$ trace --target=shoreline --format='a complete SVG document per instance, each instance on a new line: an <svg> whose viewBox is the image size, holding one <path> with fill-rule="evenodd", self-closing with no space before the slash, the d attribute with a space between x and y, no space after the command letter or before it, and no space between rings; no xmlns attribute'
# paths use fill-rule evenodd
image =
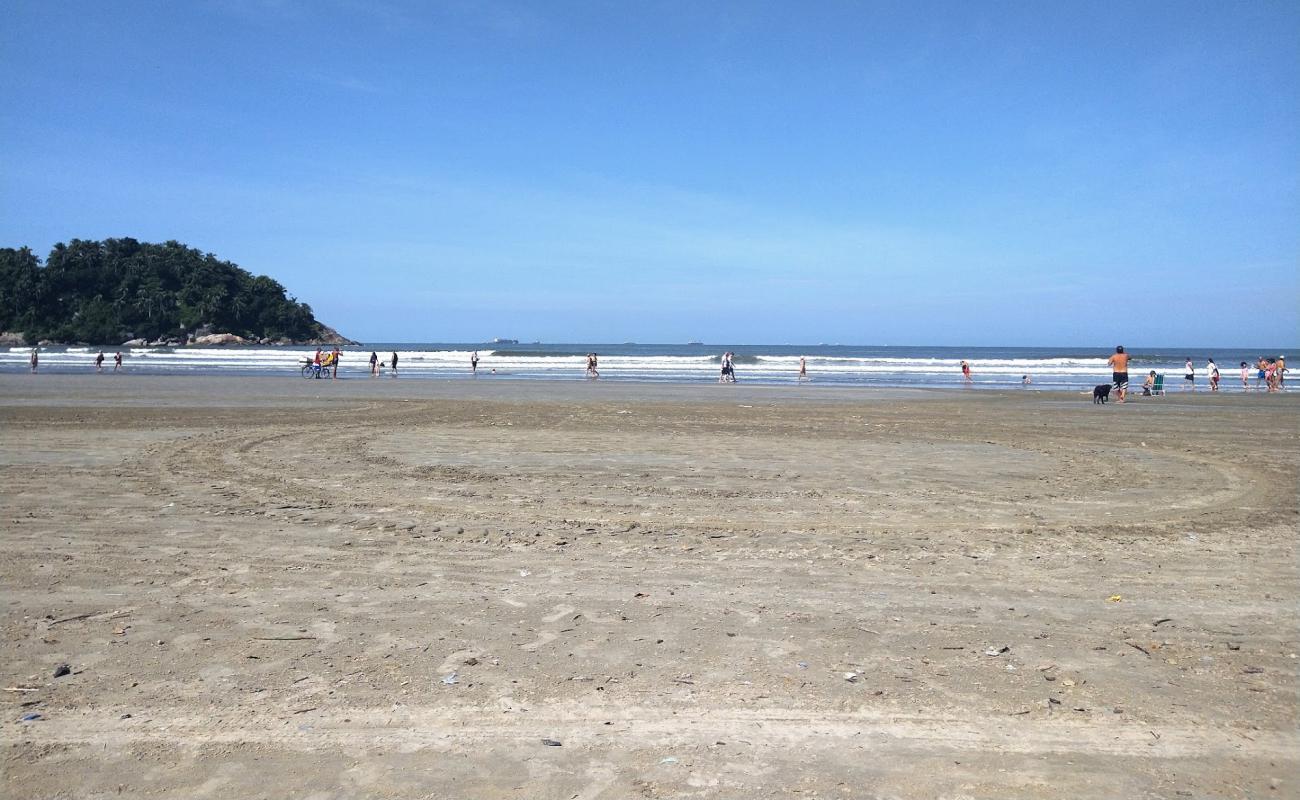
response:
<svg viewBox="0 0 1300 800"><path fill-rule="evenodd" d="M685 382L626 379L597 379L513 378L509 376L404 377L358 375L308 381L296 376L212 374L95 373L90 370L83 372L0 373L0 407L17 398L59 398L61 402L76 403L79 395L98 395L102 399L137 396L148 393L187 394L201 389L212 398L245 395L253 399L270 396L286 399L493 399L508 400L557 398L568 401L584 399L667 400L685 399L727 402L731 400L778 399L787 401L832 402L859 400L973 398L1063 401L1091 397L1086 389L1052 389L1032 387L960 386L892 386L821 383L774 383L755 381L721 384L714 381ZM1268 404L1300 403L1300 392L1173 390L1160 397L1144 397L1130 389L1129 403L1120 405L1114 398L1106 405L1124 407L1165 404L1205 403L1214 406L1251 397Z"/></svg>

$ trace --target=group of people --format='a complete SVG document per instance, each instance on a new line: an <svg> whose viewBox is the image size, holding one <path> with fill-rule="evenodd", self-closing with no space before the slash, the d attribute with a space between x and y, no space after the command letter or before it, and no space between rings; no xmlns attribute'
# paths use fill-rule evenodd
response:
<svg viewBox="0 0 1300 800"><path fill-rule="evenodd" d="M336 378L341 356L341 352L337 346L331 351L327 353L317 347L312 363L314 377L318 379L327 371L332 380Z"/></svg>
<svg viewBox="0 0 1300 800"><path fill-rule="evenodd" d="M1284 355L1280 355L1275 359L1259 355L1252 370L1256 373L1255 391L1265 387L1269 393L1283 390L1286 370ZM1221 374L1212 356L1207 359L1206 371L1211 392L1220 390ZM1188 390L1195 391L1195 368L1192 360L1189 356L1185 361L1184 382ZM1250 390L1251 365L1243 360L1239 365L1242 390Z"/></svg>
<svg viewBox="0 0 1300 800"><path fill-rule="evenodd" d="M586 359L586 377L590 379L598 379L600 376L598 369L598 353L592 352L587 354Z"/></svg>
<svg viewBox="0 0 1300 800"><path fill-rule="evenodd" d="M370 371L371 377L377 377L381 374L382 368L382 364L376 352L372 351L369 359ZM396 377L398 373L398 354L393 351L389 364L393 377Z"/></svg>
<svg viewBox="0 0 1300 800"><path fill-rule="evenodd" d="M103 351L99 351L94 361L94 365L97 373L102 373L104 370L105 355ZM123 365L123 357L121 351L115 353L113 360L113 367L112 372L116 373L122 369ZM29 360L31 372L35 373L39 365L39 358L37 349L33 349Z"/></svg>
<svg viewBox="0 0 1300 800"><path fill-rule="evenodd" d="M1261 388L1261 384L1266 384L1269 392L1281 391L1284 387L1285 356L1281 355L1276 360L1260 356L1255 365L1257 375L1255 389ZM1107 360L1112 369L1112 382L1118 393L1118 402L1125 402L1128 386L1128 367L1129 357L1122 346L1117 346L1116 352ZM1206 370L1210 392L1220 391L1221 373L1213 357L1208 357L1206 365ZM1184 379L1185 390L1195 391L1196 371L1192 358L1185 358ZM1143 396L1151 396L1156 390L1158 376L1155 370L1150 370L1143 384ZM1240 376L1243 390L1250 390L1250 369L1248 362L1242 361L1240 365Z"/></svg>

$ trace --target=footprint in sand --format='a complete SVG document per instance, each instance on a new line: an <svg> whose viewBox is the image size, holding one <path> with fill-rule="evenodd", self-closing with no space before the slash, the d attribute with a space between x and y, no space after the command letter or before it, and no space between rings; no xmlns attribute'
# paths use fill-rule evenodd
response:
<svg viewBox="0 0 1300 800"><path fill-rule="evenodd" d="M520 645L520 649L531 652L536 651L538 648L551 642L558 638L558 634L550 631L544 631L539 634L538 639L532 642Z"/></svg>
<svg viewBox="0 0 1300 800"><path fill-rule="evenodd" d="M576 610L575 607L568 605L560 605L555 607L553 613L542 618L544 622L551 623L555 622L567 615L571 614Z"/></svg>

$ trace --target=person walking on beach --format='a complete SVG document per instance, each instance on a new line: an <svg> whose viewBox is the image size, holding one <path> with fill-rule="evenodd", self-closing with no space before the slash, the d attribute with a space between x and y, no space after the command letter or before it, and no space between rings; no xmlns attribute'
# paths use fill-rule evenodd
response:
<svg viewBox="0 0 1300 800"><path fill-rule="evenodd" d="M1267 391L1271 393L1280 390L1279 373L1277 361L1269 359L1266 363L1266 381Z"/></svg>
<svg viewBox="0 0 1300 800"><path fill-rule="evenodd" d="M393 377L397 377L398 371L398 354L394 351L391 356L391 371Z"/></svg>
<svg viewBox="0 0 1300 800"><path fill-rule="evenodd" d="M730 351L726 351L721 358L721 370L719 382L736 382L736 378L734 368L734 354Z"/></svg>
<svg viewBox="0 0 1300 800"><path fill-rule="evenodd" d="M331 379L337 379L341 356L341 350L335 345L331 355Z"/></svg>
<svg viewBox="0 0 1300 800"><path fill-rule="evenodd" d="M97 373L102 373L102 366L105 358L103 353L101 350L98 354L95 360L95 366Z"/></svg>
<svg viewBox="0 0 1300 800"><path fill-rule="evenodd" d="M1186 387L1192 391L1195 391L1194 374L1194 366L1190 357L1185 358L1185 374L1184 378Z"/></svg>
<svg viewBox="0 0 1300 800"><path fill-rule="evenodd" d="M379 367L377 353L373 351L369 359L370 369L370 373L372 377L378 376L379 371Z"/></svg>
<svg viewBox="0 0 1300 800"><path fill-rule="evenodd" d="M122 367L123 359L122 355L120 351L115 353L114 362L113 372L115 373L119 371Z"/></svg>
<svg viewBox="0 0 1300 800"><path fill-rule="evenodd" d="M807 380L806 361L806 357L801 356L799 364L799 380Z"/></svg>
<svg viewBox="0 0 1300 800"><path fill-rule="evenodd" d="M966 360L961 360L961 370L965 383L973 383L973 380L971 372L971 368L969 364Z"/></svg>
<svg viewBox="0 0 1300 800"><path fill-rule="evenodd" d="M33 348L31 352L29 361L30 365L30 369L33 374L37 372L39 361L38 348Z"/></svg>
<svg viewBox="0 0 1300 800"><path fill-rule="evenodd" d="M1286 370L1285 363L1285 355L1279 355L1276 364L1278 389L1283 391Z"/></svg>
<svg viewBox="0 0 1300 800"><path fill-rule="evenodd" d="M477 350L472 353L471 358L471 374L476 375L477 371L477 367L479 360L479 355Z"/></svg>
<svg viewBox="0 0 1300 800"><path fill-rule="evenodd" d="M1243 361L1240 364L1240 370L1242 386L1243 386L1243 391L1249 390L1249 368L1247 362Z"/></svg>
<svg viewBox="0 0 1300 800"><path fill-rule="evenodd" d="M1116 352L1108 359L1108 363L1112 368L1112 381L1118 392L1118 403L1125 403L1129 381L1128 368L1129 357L1122 345L1116 347Z"/></svg>
<svg viewBox="0 0 1300 800"><path fill-rule="evenodd" d="M1215 392L1219 391L1220 374L1216 364L1211 356L1207 361L1207 372L1209 379L1209 384L1211 392Z"/></svg>

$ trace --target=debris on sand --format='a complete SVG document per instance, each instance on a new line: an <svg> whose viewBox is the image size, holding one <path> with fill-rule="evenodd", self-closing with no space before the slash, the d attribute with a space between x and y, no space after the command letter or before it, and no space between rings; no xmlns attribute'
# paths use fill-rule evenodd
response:
<svg viewBox="0 0 1300 800"><path fill-rule="evenodd" d="M71 674L72 670L68 664L59 664L55 669L53 673L53 678L59 678Z"/></svg>
<svg viewBox="0 0 1300 800"><path fill-rule="evenodd" d="M560 741L548 738L544 738L540 740L544 746L553 747L560 747L563 745Z"/></svg>

